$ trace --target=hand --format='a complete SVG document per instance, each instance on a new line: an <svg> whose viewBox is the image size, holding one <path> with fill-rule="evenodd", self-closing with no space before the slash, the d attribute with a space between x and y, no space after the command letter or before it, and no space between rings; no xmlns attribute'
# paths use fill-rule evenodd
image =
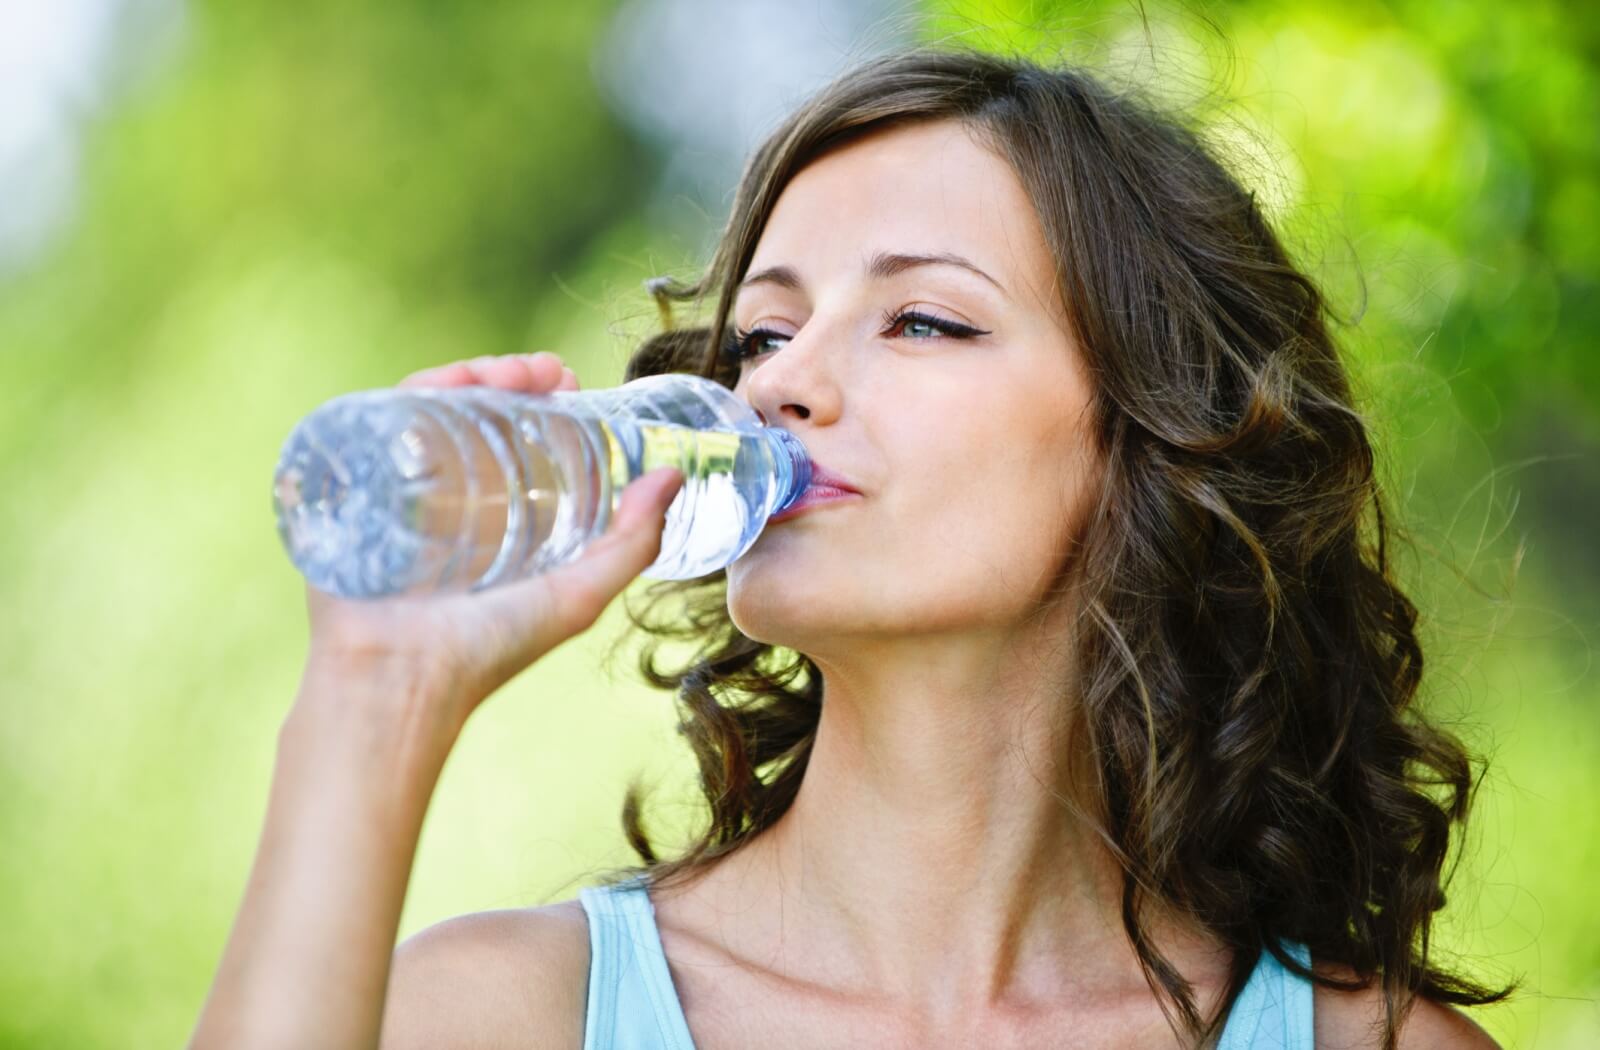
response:
<svg viewBox="0 0 1600 1050"><path fill-rule="evenodd" d="M617 514L603 536L588 546L575 561L536 576L470 593L391 597L377 600L344 600L307 586L311 641L308 665L320 673L402 676L414 702L445 706L425 720L456 731L484 698L553 648L592 625L609 602L658 557L666 510L683 481L680 471L662 467L635 480L623 492ZM553 353L481 358L423 370L399 382L401 388L459 387L478 384L532 394L579 389L576 377Z"/></svg>

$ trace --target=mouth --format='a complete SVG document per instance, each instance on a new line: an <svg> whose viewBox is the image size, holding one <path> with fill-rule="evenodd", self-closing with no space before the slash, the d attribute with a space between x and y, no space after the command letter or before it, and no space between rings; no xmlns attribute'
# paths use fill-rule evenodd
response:
<svg viewBox="0 0 1600 1050"><path fill-rule="evenodd" d="M863 498L859 492L833 485L818 483L814 474L811 484L798 500L788 508L768 519L768 525L779 523L804 512L826 506L859 501Z"/></svg>
<svg viewBox="0 0 1600 1050"><path fill-rule="evenodd" d="M811 489L825 489L841 490L845 492L860 495L860 491L846 478L830 470L812 459L810 485L805 496L809 496Z"/></svg>

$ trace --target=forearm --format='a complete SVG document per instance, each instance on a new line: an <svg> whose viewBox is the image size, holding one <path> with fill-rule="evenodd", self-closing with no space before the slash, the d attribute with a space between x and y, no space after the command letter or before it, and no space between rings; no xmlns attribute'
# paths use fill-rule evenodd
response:
<svg viewBox="0 0 1600 1050"><path fill-rule="evenodd" d="M406 682L386 678L319 677L309 673L294 708L282 727L264 827L244 897L191 1045L194 1049L276 1047L368 1048L377 1046L385 990L401 911L423 817L454 735L409 712L429 710L405 699Z"/></svg>

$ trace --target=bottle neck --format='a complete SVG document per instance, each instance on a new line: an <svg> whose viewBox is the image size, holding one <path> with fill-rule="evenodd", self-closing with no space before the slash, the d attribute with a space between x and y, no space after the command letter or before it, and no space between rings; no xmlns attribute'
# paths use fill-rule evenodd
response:
<svg viewBox="0 0 1600 1050"><path fill-rule="evenodd" d="M799 439L787 431L774 427L762 427L762 433L770 443L775 466L776 490L780 496L769 512L773 514L780 512L799 500L810 484L812 473L811 459Z"/></svg>

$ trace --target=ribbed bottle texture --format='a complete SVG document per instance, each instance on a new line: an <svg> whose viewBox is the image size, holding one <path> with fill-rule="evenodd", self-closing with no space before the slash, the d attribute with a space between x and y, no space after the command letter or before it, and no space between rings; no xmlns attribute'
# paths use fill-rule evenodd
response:
<svg viewBox="0 0 1600 1050"><path fill-rule="evenodd" d="M659 558L642 574L653 579L689 579L726 567L752 544L770 517L798 499L810 482L810 459L796 437L765 425L743 401L713 380L677 373L642 378L614 389L529 395L480 386L432 390L390 388L336 397L307 416L285 441L273 484L279 534L292 561L314 587L347 598L475 590L536 574L571 561L606 530L626 484L662 465L679 468L686 480L667 513Z"/></svg>

